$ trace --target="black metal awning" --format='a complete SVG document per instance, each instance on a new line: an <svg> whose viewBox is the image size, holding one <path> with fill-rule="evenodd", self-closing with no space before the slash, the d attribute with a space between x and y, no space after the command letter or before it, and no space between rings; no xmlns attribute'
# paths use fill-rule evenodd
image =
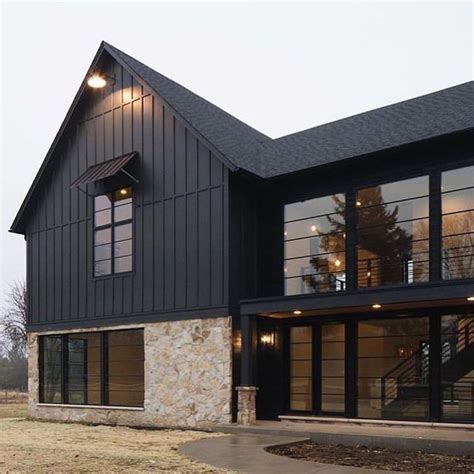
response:
<svg viewBox="0 0 474 474"><path fill-rule="evenodd" d="M89 183L113 176L122 171L125 165L133 158L137 155L137 152L131 152L89 167L84 173L71 183L71 187L76 187L80 185ZM130 176L128 172L126 174Z"/></svg>

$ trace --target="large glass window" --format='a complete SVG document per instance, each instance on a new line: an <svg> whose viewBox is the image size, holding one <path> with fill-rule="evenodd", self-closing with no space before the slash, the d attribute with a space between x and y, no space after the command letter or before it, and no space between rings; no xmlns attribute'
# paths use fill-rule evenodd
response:
<svg viewBox="0 0 474 474"><path fill-rule="evenodd" d="M135 330L69 334L58 336L42 336L40 340L41 353L40 364L40 373L41 385L40 402L91 405L144 406L144 351L143 330Z"/></svg>
<svg viewBox="0 0 474 474"><path fill-rule="evenodd" d="M135 331L118 331L109 333L108 342L108 370L109 382L108 387L109 405L142 406L144 401L144 348L143 333Z"/></svg>
<svg viewBox="0 0 474 474"><path fill-rule="evenodd" d="M358 288L374 287L398 284L409 284L429 280L429 181L428 176L416 178L363 189L358 192L356 201L357 217L358 261Z"/></svg>
<svg viewBox="0 0 474 474"><path fill-rule="evenodd" d="M312 363L313 359L312 350L312 327L292 327L290 330L290 409L297 411L312 411Z"/></svg>
<svg viewBox="0 0 474 474"><path fill-rule="evenodd" d="M470 422L474 421L474 315L455 315L442 316L441 373L442 407L442 418L446 421L457 421Z"/></svg>
<svg viewBox="0 0 474 474"><path fill-rule="evenodd" d="M322 326L321 331L321 410L324 412L345 412L345 324L327 324Z"/></svg>
<svg viewBox="0 0 474 474"><path fill-rule="evenodd" d="M365 418L404 419L427 419L429 415L429 319L425 317L415 318L392 319L360 321L358 327L358 416Z"/></svg>
<svg viewBox="0 0 474 474"><path fill-rule="evenodd" d="M449 171L442 173L442 274L444 279L474 278L474 165L463 168Z"/></svg>
<svg viewBox="0 0 474 474"><path fill-rule="evenodd" d="M41 357L42 370L40 375L42 391L41 401L48 403L61 403L62 399L62 336L51 336L42 338L41 345L42 352Z"/></svg>
<svg viewBox="0 0 474 474"><path fill-rule="evenodd" d="M108 194L96 196L94 202L94 276L101 276L116 273L128 272L132 270L132 217L133 213L132 202L132 187L127 187Z"/></svg>
<svg viewBox="0 0 474 474"><path fill-rule="evenodd" d="M284 230L285 250L284 268L285 294L291 295L345 290L345 231L345 197L343 193L285 205L285 226Z"/></svg>
<svg viewBox="0 0 474 474"><path fill-rule="evenodd" d="M100 333L93 333L91 334L72 334L68 336L68 381L67 385L68 391L68 402L72 404L86 404L101 405L101 367L100 344Z"/></svg>

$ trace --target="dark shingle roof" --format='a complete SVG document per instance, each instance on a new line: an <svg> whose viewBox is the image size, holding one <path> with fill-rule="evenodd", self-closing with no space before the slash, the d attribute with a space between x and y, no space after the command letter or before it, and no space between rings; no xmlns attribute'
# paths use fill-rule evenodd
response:
<svg viewBox="0 0 474 474"><path fill-rule="evenodd" d="M370 111L273 140L242 122L206 100L112 46L105 43L105 49L125 63L137 74L180 115L218 150L236 169L240 168L263 178L270 178L418 141L474 127L474 81Z"/></svg>
<svg viewBox="0 0 474 474"><path fill-rule="evenodd" d="M262 143L271 143L271 138L258 131L206 100L182 86L152 69L111 45L105 43L105 49L125 63L197 131L205 138L237 168L242 168L257 175L261 175L260 162L254 158Z"/></svg>
<svg viewBox="0 0 474 474"><path fill-rule="evenodd" d="M263 177L272 177L378 151L474 127L474 80L460 85L367 112L276 139L264 146L259 158L262 162Z"/></svg>
<svg viewBox="0 0 474 474"><path fill-rule="evenodd" d="M156 93L200 135L209 143L232 170L241 169L263 178L270 178L414 142L467 129L474 129L474 81L403 102L378 109L273 140L204 99L103 41L48 152L13 222L11 231L24 233L25 217L47 167L54 165L52 159L57 146L70 121L85 88L88 74L92 73L104 50L129 69Z"/></svg>

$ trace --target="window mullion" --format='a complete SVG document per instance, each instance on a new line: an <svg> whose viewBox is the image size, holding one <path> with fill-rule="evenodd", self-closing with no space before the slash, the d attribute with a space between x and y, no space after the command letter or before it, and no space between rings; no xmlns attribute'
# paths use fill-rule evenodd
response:
<svg viewBox="0 0 474 474"><path fill-rule="evenodd" d="M66 404L69 403L69 375L68 368L69 364L68 341L68 335L64 335L61 337L62 351L62 356L61 360L62 364L62 373L61 390L62 394L61 399L62 403Z"/></svg>

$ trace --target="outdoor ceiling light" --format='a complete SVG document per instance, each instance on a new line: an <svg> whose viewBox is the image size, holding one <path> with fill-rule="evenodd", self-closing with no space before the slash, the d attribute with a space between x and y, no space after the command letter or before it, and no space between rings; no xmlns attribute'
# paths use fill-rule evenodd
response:
<svg viewBox="0 0 474 474"><path fill-rule="evenodd" d="M89 87L94 88L102 88L106 86L107 82L104 78L96 74L94 74L88 79L87 83Z"/></svg>
<svg viewBox="0 0 474 474"><path fill-rule="evenodd" d="M338 259L336 259L335 262L335 266L338 267L341 265L341 261Z"/></svg>
<svg viewBox="0 0 474 474"><path fill-rule="evenodd" d="M377 304L373 304L372 307L374 309L380 309L382 306L380 304L376 303Z"/></svg>
<svg viewBox="0 0 474 474"><path fill-rule="evenodd" d="M126 195L128 192L126 188L122 188L120 191L121 196L122 195Z"/></svg>
<svg viewBox="0 0 474 474"><path fill-rule="evenodd" d="M299 310L296 310L292 312L294 313L292 314L296 315L300 315L303 313Z"/></svg>
<svg viewBox="0 0 474 474"><path fill-rule="evenodd" d="M467 298L467 301L474 302L474 296L471 296Z"/></svg>

